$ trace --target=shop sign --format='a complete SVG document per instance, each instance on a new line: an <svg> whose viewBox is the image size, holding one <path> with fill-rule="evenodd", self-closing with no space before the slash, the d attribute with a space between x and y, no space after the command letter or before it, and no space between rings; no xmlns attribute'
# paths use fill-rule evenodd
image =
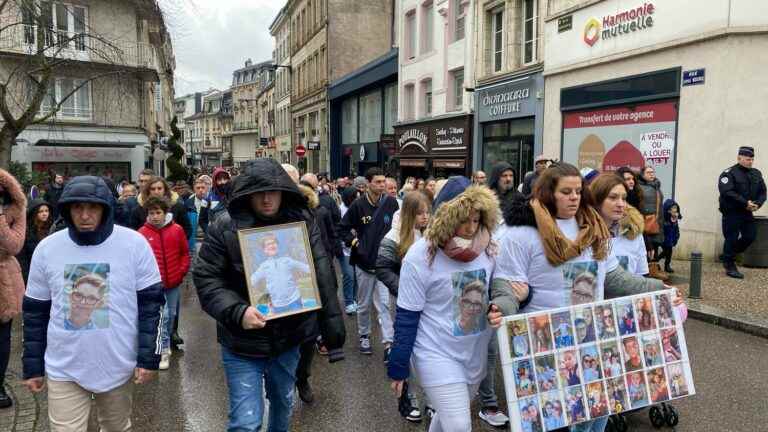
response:
<svg viewBox="0 0 768 432"><path fill-rule="evenodd" d="M307 149L310 150L319 150L320 146L320 142L318 141L308 141L307 144Z"/></svg>
<svg viewBox="0 0 768 432"><path fill-rule="evenodd" d="M622 11L618 13L604 16L599 20L595 18L591 18L586 22L583 34L583 41L592 48L600 39L604 39L616 38L652 27L654 22L652 16L655 12L655 8L654 4L649 2L638 7Z"/></svg>
<svg viewBox="0 0 768 432"><path fill-rule="evenodd" d="M536 102L536 98L531 96L536 93L536 81L532 76L521 81L513 82L505 85L493 87L479 91L479 98L478 102L480 107L478 111L478 119L480 123L491 121L518 117L535 115Z"/></svg>
<svg viewBox="0 0 768 432"><path fill-rule="evenodd" d="M705 82L705 69L701 68L703 69L698 69L686 71L683 72L682 86L686 86L704 84Z"/></svg>
<svg viewBox="0 0 768 432"><path fill-rule="evenodd" d="M116 161L126 161L131 159L131 153L133 149L122 148L120 149L104 149L84 147L55 147L31 146L29 149L30 158L35 161L45 162L50 161L54 162L65 161L72 162L81 161L86 162L90 161L94 162L105 161L109 162ZM161 155L165 156L164 150Z"/></svg>
<svg viewBox="0 0 768 432"><path fill-rule="evenodd" d="M428 137L426 133L419 129L409 129L402 133L398 141L399 147L401 152L409 148L418 152L419 151L425 153L427 152Z"/></svg>
<svg viewBox="0 0 768 432"><path fill-rule="evenodd" d="M359 159L360 161L364 161L366 156L366 152L364 144L360 146L359 155Z"/></svg>
<svg viewBox="0 0 768 432"><path fill-rule="evenodd" d="M465 166L465 160L438 160L433 160L433 167L438 168L463 169Z"/></svg>
<svg viewBox="0 0 768 432"><path fill-rule="evenodd" d="M435 133L436 137L435 142L435 146L440 146L444 147L448 146L453 147L465 147L464 138L465 129L462 127L455 127L451 126L449 127L440 127L435 129Z"/></svg>
<svg viewBox="0 0 768 432"><path fill-rule="evenodd" d="M400 166L403 167L425 167L426 165L426 159L400 159Z"/></svg>

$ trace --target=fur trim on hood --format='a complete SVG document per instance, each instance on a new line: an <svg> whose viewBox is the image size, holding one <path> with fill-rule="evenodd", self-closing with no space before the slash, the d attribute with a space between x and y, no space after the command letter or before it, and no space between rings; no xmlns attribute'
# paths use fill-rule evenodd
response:
<svg viewBox="0 0 768 432"><path fill-rule="evenodd" d="M19 183L11 174L4 170L0 169L0 182L11 201L4 205L3 217L0 217L0 322L4 323L20 313L25 289L25 285L20 266L15 257L22 249L26 233L26 210L27 200Z"/></svg>
<svg viewBox="0 0 768 432"><path fill-rule="evenodd" d="M433 217L425 234L425 238L433 245L441 247L448 243L455 235L456 229L467 220L471 211L476 209L481 215L480 225L492 234L498 224L499 212L499 202L495 194L485 186L471 186L455 198L442 204Z"/></svg>
<svg viewBox="0 0 768 432"><path fill-rule="evenodd" d="M302 184L298 184L299 190L304 197L307 201L307 204L310 209L316 209L319 205L319 198L317 194L314 190L308 186Z"/></svg>
<svg viewBox="0 0 768 432"><path fill-rule="evenodd" d="M177 192L173 191L170 191L170 196L169 205L172 206L176 204L179 201L180 197ZM142 194L138 194L136 198L139 205L143 207L144 199L144 198Z"/></svg>
<svg viewBox="0 0 768 432"><path fill-rule="evenodd" d="M644 216L634 207L628 206L626 215L620 222L619 234L631 240L633 240L644 232Z"/></svg>

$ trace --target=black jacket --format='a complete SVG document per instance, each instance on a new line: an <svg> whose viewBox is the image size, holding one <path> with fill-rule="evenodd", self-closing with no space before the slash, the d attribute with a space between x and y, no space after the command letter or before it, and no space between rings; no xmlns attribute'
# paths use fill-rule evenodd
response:
<svg viewBox="0 0 768 432"><path fill-rule="evenodd" d="M340 227L340 237L347 246L352 246L353 239L357 238L357 244L352 247L350 260L351 264L357 266L366 271L371 272L375 271L377 257L380 244L386 233L390 230L394 213L400 208L395 199L383 193L376 207L371 204L366 193L354 201L342 219Z"/></svg>
<svg viewBox="0 0 768 432"><path fill-rule="evenodd" d="M253 357L273 357L302 343L316 338L319 330L329 351L339 353L345 339L345 329L337 294L337 281L322 241L318 222L308 207L305 199L289 176L277 162L271 159L256 159L233 182L232 194L226 210L209 225L206 239L201 248L193 270L194 281L202 308L217 321L218 342L236 354ZM248 290L237 230L304 221L307 226L318 286L323 308L318 312L307 312L269 321L264 328L256 330L244 330L241 324L243 316L249 304ZM263 191L282 191L282 200L279 214L274 218L267 220L256 215L250 208L250 195Z"/></svg>
<svg viewBox="0 0 768 432"><path fill-rule="evenodd" d="M330 218L330 225L331 231L328 232L329 241L332 245L332 255L335 257L341 257L343 253L341 241L339 237L339 232L338 228L341 222L341 215L339 207L330 195L326 193L319 193L319 205L326 210Z"/></svg>
<svg viewBox="0 0 768 432"><path fill-rule="evenodd" d="M43 239L38 237L34 222L37 210L42 206L45 205L52 209L49 203L39 198L32 201L28 204L27 217L27 228L25 240L21 251L16 257L20 265L25 283L28 281L29 271L33 253L38 244ZM53 218L53 214L52 210L48 218Z"/></svg>
<svg viewBox="0 0 768 432"><path fill-rule="evenodd" d="M54 186L54 183L51 183L47 191L44 196L44 198L51 206L53 214L54 220L59 217L58 204L59 200L62 195L64 187L58 187Z"/></svg>
<svg viewBox="0 0 768 432"><path fill-rule="evenodd" d="M498 162L492 169L489 179L489 188L494 191L499 199L502 211L512 202L510 201L521 199L520 194L514 186L514 184L505 192L501 192L499 188L499 181L502 174L506 171L511 170L514 174L514 169L508 162Z"/></svg>
<svg viewBox="0 0 768 432"><path fill-rule="evenodd" d="M720 196L719 200L720 210L724 214L735 214L750 215L753 213L746 209L748 201L752 201L761 207L766 201L766 185L760 171L754 168L745 168L737 164L725 170L720 176L718 184Z"/></svg>
<svg viewBox="0 0 768 432"><path fill-rule="evenodd" d="M58 203L58 209L69 231L69 237L77 244L83 246L102 244L114 231L114 213L115 201L112 193L102 179L94 176L81 176L73 179L66 185ZM23 301L24 349L22 358L24 379L44 376L44 357L47 346L47 332L52 302L40 300L25 296ZM162 282L137 291L138 320L138 344L137 367L156 370L160 360L160 353L158 349L158 331L162 307L165 303ZM97 230L85 233L76 231L72 223L69 210L70 205L79 202L88 202L102 205L104 209L103 219Z"/></svg>
<svg viewBox="0 0 768 432"><path fill-rule="evenodd" d="M402 262L398 252L398 243L386 237L381 242L376 262L376 278L385 285L392 296L397 297L399 290L399 278Z"/></svg>

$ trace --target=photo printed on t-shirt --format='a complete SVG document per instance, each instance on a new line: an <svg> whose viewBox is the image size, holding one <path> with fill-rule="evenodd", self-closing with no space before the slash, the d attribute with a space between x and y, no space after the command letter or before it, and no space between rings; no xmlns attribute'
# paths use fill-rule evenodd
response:
<svg viewBox="0 0 768 432"><path fill-rule="evenodd" d="M109 309L109 295L110 291L109 280L110 265L106 263L86 263L82 264L65 264L63 276L65 280L62 303L63 323L64 330L72 331L82 331L108 328L110 324Z"/></svg>
<svg viewBox="0 0 768 432"><path fill-rule="evenodd" d="M594 302L596 300L596 295L598 279L598 261L582 261L580 262L570 262L562 265L562 269L565 286L563 304L572 305Z"/></svg>
<svg viewBox="0 0 768 432"><path fill-rule="evenodd" d="M470 271L456 272L452 273L453 299L452 335L457 336L467 336L476 334L485 330L486 326L485 312L488 307L488 288L487 277L485 269L479 269Z"/></svg>

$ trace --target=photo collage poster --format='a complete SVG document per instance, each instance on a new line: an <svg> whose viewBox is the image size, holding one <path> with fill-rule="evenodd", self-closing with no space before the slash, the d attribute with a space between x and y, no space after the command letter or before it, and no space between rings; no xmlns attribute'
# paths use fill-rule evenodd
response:
<svg viewBox="0 0 768 432"><path fill-rule="evenodd" d="M674 289L542 311L505 317L498 337L510 417L510 425L513 432L531 431L543 432L610 415L692 395L695 393L682 323L672 303Z"/></svg>

